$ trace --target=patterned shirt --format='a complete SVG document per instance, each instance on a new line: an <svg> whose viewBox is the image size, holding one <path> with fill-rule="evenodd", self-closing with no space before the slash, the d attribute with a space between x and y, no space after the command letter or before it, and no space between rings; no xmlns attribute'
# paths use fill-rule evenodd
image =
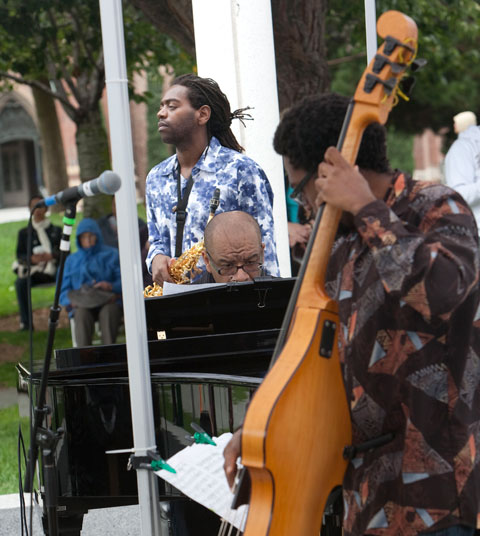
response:
<svg viewBox="0 0 480 536"><path fill-rule="evenodd" d="M188 200L187 213L183 237L182 252L187 250L203 238L204 230L208 219L210 201L217 186L220 190L220 202L216 213L238 210L247 212L255 218L261 228L263 244L265 242L264 265L270 274L277 276L279 271L274 235L273 214L273 192L264 171L251 159L236 151L223 147L216 138L212 136L208 149L194 166L192 173L194 184ZM150 273L153 258L158 254L174 257L176 238L176 216L173 210L177 203L177 159L175 155L153 167L148 176L146 184L146 200L150 247L146 261ZM182 197L188 180L181 177Z"/></svg>
<svg viewBox="0 0 480 536"><path fill-rule="evenodd" d="M357 445L386 434L393 434L393 439L380 446L357 455L348 465L344 481L345 535L408 536L460 524L475 527L479 519L480 477L480 331L477 228L470 209L457 193L443 185L417 182L398 172L385 200L369 203L355 217L355 229L336 238L328 268L327 292L338 301L340 318L339 351L352 422L353 444Z"/></svg>

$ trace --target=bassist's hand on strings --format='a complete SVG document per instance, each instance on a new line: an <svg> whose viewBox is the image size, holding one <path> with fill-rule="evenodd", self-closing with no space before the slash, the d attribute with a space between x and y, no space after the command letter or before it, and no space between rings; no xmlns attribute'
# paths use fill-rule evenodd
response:
<svg viewBox="0 0 480 536"><path fill-rule="evenodd" d="M325 153L324 160L318 167L318 177L315 181L315 186L318 193L316 200L317 208L325 202L344 211L349 212L354 215L358 213L360 209L376 199L366 179L360 172L357 166L350 165L335 147L329 147Z"/></svg>
<svg viewBox="0 0 480 536"><path fill-rule="evenodd" d="M226 446L223 453L224 459L224 471L230 488L233 488L237 471L237 460L240 456L241 452L241 429L238 429L233 435L229 442Z"/></svg>

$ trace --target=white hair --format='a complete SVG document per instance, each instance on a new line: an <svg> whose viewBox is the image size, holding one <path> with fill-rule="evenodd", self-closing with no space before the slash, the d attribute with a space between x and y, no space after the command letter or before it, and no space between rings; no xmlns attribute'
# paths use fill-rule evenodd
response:
<svg viewBox="0 0 480 536"><path fill-rule="evenodd" d="M461 133L469 127L477 124L477 119L475 114L471 111L465 111L458 114L453 117L455 128L456 133Z"/></svg>

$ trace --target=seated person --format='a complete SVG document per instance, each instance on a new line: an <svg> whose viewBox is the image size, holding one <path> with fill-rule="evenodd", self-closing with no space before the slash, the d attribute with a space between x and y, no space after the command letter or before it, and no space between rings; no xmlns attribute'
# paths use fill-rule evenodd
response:
<svg viewBox="0 0 480 536"><path fill-rule="evenodd" d="M103 239L105 245L117 248L118 250L118 237L116 211L116 206L115 197L112 195L112 213L102 217L97 220ZM148 238L148 228L146 223L139 217L138 219L140 246L143 271L143 279L144 287L152 284L152 279L151 275L148 271L145 262L148 252L149 247Z"/></svg>
<svg viewBox="0 0 480 536"><path fill-rule="evenodd" d="M101 340L104 345L115 343L122 316L121 295L121 284L119 254L117 249L104 245L99 227L95 220L87 218L82 220L78 226L76 239L78 251L68 256L65 266L60 296L60 304L66 307L70 317L74 317L75 338L78 346L87 346L92 344L95 321L99 321L101 333ZM101 292L94 292L96 288Z"/></svg>
<svg viewBox="0 0 480 536"><path fill-rule="evenodd" d="M206 283L220 283L249 281L256 277L267 275L263 267L265 244L262 243L260 226L250 214L240 211L232 211L218 214L206 226L204 236L205 249L202 253L207 271L193 284Z"/></svg>
<svg viewBox="0 0 480 536"><path fill-rule="evenodd" d="M62 229L52 224L46 216L47 207L38 207L34 212L32 218L32 250L30 275L31 273L31 286L56 282L57 266ZM30 330L30 319L28 311L27 245L28 241L28 227L20 229L18 235L16 253L16 259L12 268L18 277L15 284L20 316L20 330ZM30 200L28 204L31 212L36 204L44 198L39 195L35 195Z"/></svg>
<svg viewBox="0 0 480 536"><path fill-rule="evenodd" d="M98 219L97 222L99 226L104 244L118 249L118 233L117 228L116 205L115 197L112 195L112 206L111 204L112 211L111 213ZM148 238L148 233L147 224L140 218L138 218L139 233L140 241L140 247L143 248Z"/></svg>

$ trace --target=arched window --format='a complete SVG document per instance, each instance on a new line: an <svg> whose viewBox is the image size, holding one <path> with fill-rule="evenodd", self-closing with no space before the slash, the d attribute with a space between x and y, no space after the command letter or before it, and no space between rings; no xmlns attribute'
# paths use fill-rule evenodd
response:
<svg viewBox="0 0 480 536"><path fill-rule="evenodd" d="M33 193L37 192L42 182L38 131L32 118L23 106L15 98L8 98L0 109L0 207L2 208L27 205L30 197Z"/></svg>

